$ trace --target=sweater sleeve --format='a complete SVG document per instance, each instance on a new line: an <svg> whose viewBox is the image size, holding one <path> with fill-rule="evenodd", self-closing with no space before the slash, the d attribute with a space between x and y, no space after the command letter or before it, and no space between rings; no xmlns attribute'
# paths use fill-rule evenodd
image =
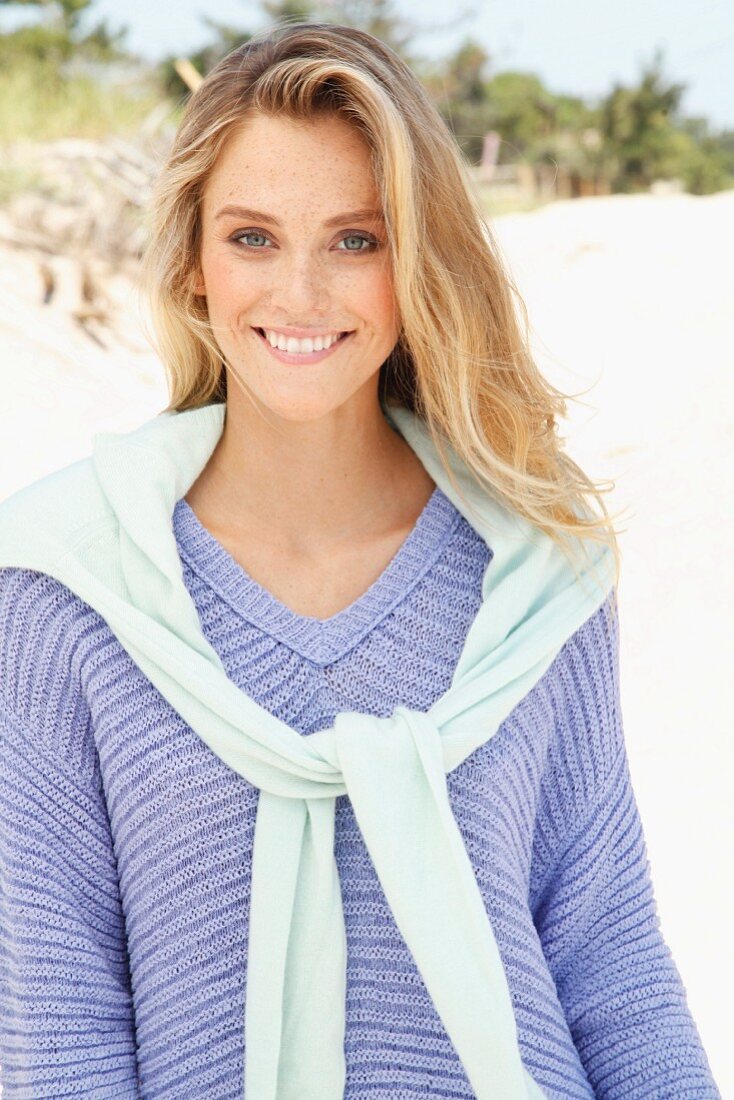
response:
<svg viewBox="0 0 734 1100"><path fill-rule="evenodd" d="M49 1100L71 1095L101 1098L138 1098L138 1085L132 1002L123 917L108 815L96 756L90 751L83 708L70 690L69 677L45 666L68 645L78 613L58 590L48 605L52 590L49 577L32 592L24 573L13 616L0 595L0 627L6 630L0 629L0 919L0 1080L3 1100ZM17 627L23 623L26 646L17 650ZM35 631L41 620L45 630Z"/></svg>
<svg viewBox="0 0 734 1100"><path fill-rule="evenodd" d="M590 754L604 763L587 769L585 780L577 784L589 794L582 814L577 816L547 876L533 910L536 927L579 1055L598 1100L719 1100L720 1095L687 1002L685 988L660 928L641 820L632 785L622 725L619 689L619 653L617 623L610 603L595 615L593 626L573 649L574 683L583 685L584 701L572 734L577 741L584 737L592 746ZM605 748L597 750L593 739L605 739ZM577 767L577 780L584 774L584 767ZM595 710L600 714L597 722L590 720Z"/></svg>

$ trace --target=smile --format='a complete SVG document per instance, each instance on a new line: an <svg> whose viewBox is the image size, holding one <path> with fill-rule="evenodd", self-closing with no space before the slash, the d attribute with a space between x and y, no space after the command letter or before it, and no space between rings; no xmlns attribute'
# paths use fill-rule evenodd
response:
<svg viewBox="0 0 734 1100"><path fill-rule="evenodd" d="M264 330L259 328L252 328L262 343L273 357L284 363L295 364L306 364L318 362L334 353L353 333L349 332L342 333L336 341L328 348L308 353L290 353L277 347L273 347L265 336Z"/></svg>

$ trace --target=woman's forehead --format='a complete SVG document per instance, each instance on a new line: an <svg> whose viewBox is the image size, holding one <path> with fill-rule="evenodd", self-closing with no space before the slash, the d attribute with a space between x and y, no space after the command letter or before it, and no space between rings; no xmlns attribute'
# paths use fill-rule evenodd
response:
<svg viewBox="0 0 734 1100"><path fill-rule="evenodd" d="M259 115L233 134L222 151L206 183L203 196L209 215L214 219L238 206L272 213L271 222L287 220L290 211L304 213L321 223L336 222L342 212L367 211L379 218L382 214L368 149L360 135L339 119L324 120L305 126L291 120Z"/></svg>

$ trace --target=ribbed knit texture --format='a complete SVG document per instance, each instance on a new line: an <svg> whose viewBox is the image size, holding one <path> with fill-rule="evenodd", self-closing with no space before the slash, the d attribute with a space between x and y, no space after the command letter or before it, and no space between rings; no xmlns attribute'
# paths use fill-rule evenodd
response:
<svg viewBox="0 0 734 1100"><path fill-rule="evenodd" d="M2 569L0 579L0 1055L3 1100L68 1097L241 1100L244 1074L244 1017L251 860L258 790L220 761L149 683L97 613L55 579L27 569ZM524 1063L548 1097L635 1100L719 1098L676 967L659 929L640 820L630 780L619 703L617 626L609 599L565 644L550 667L495 734L447 776L451 804L472 862L507 972ZM343 709L387 716L397 704L425 710L448 688L469 627L480 605L482 577L492 551L437 487L405 542L366 594L325 622L295 614L254 581L207 531L183 499L172 518L185 578L207 637L240 689L305 736L328 727ZM473 1092L389 909L346 794L337 798L335 851L342 885L348 948L346 1022L347 1100L471 1099Z"/></svg>

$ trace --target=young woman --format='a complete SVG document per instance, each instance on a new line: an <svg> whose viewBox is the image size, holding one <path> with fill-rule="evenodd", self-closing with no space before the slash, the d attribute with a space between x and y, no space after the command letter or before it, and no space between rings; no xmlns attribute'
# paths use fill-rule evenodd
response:
<svg viewBox="0 0 734 1100"><path fill-rule="evenodd" d="M6 501L0 516L0 1050L3 1098L65 1096L248 1099L601 1097L611 1100L718 1096L678 972L661 934L626 756L619 702L615 534L597 489L563 451L555 427L565 401L537 372L515 312L514 290L472 194L458 147L408 67L375 37L340 25L283 24L245 44L217 65L191 99L158 185L145 275L172 400L163 414L129 435L95 437L95 455ZM590 592L576 549L604 548L593 562L607 584Z"/></svg>

